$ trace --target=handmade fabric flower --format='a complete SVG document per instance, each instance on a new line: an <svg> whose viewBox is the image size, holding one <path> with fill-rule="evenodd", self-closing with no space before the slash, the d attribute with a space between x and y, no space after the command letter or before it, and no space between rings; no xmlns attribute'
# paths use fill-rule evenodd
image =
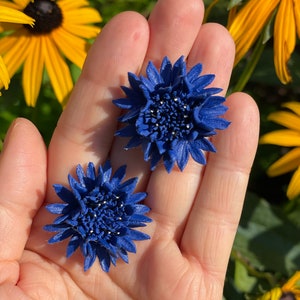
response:
<svg viewBox="0 0 300 300"><path fill-rule="evenodd" d="M230 123L219 116L226 112L227 107L222 104L226 99L221 96L215 96L222 90L219 88L207 87L213 80L215 75L211 74L199 76L202 70L202 64L197 64L187 73L186 64L182 56L173 65L165 56L159 72L150 61L146 71L147 77L137 75L128 72L130 87L122 87L127 97L112 101L114 104L121 108L129 111L120 117L120 121L128 125L117 131L116 135L131 138L126 147L128 149L141 145L144 152L145 161L151 160L151 170L155 168L162 158L166 169L170 173L176 162L181 171L185 168L190 154L195 161L204 165L206 161L203 151L216 151L215 146L206 138L216 134L216 129L226 129Z"/></svg>
<svg viewBox="0 0 300 300"><path fill-rule="evenodd" d="M45 230L58 233L48 240L50 244L56 243L71 237L67 249L66 257L70 257L79 246L84 257L84 271L88 270L92 265L97 257L103 270L108 273L111 263L116 266L116 261L119 257L128 264L128 256L127 252L136 252L136 247L133 241L149 239L148 235L132 228L144 226L146 222L151 222L151 219L144 215L150 210L147 206L139 203L148 195L145 192L133 193L138 178L133 178L126 181L122 182L125 176L126 166L121 167L112 175L112 169L109 162L105 162L104 167L100 166L97 173L93 163L89 163L85 174L82 166L78 165L76 169L78 181L71 176L68 177L71 190L59 184L53 185L57 195L66 203L57 203L47 205L48 211L54 214L62 214L51 224L44 227Z"/></svg>
<svg viewBox="0 0 300 300"><path fill-rule="evenodd" d="M35 106L38 97L45 67L58 101L64 105L73 86L73 82L69 68L64 58L65 57L80 68L81 68L85 59L89 45L87 39L94 38L100 32L100 28L91 24L96 23L101 21L101 17L96 10L88 6L88 1L84 0L18 0L8 1L2 0L0 4L2 6L15 9L35 19L34 26L18 24L5 24L5 26L0 26L0 31L5 33L1 39L0 44L0 52L7 67L10 77L12 77L23 64L23 73L22 81L25 99L28 106Z"/></svg>

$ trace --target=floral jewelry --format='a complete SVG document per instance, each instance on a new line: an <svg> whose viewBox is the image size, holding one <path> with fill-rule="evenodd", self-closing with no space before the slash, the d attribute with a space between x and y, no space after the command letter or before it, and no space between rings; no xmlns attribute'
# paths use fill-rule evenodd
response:
<svg viewBox="0 0 300 300"><path fill-rule="evenodd" d="M145 226L147 222L153 221L145 215L150 210L146 205L138 203L146 198L147 194L143 192L133 193L137 182L137 178L132 178L126 181L122 182L125 176L126 166L121 166L112 176L112 169L110 163L106 162L103 167L101 165L96 173L93 163L89 163L85 174L81 165L77 165L76 172L78 181L69 174L68 179L71 190L59 184L54 185L55 192L66 203L57 203L47 205L47 209L50 213L62 215L54 220L53 224L44 226L45 230L58 233L49 239L48 243L52 244L71 237L67 247L67 252L66 256L70 257L79 246L84 257L84 271L88 270L92 265L97 257L103 270L108 273L111 263L116 266L116 261L119 257L128 264L128 257L127 252L136 252L136 247L133 240L145 240L151 238L146 234L132 228Z"/></svg>
<svg viewBox="0 0 300 300"><path fill-rule="evenodd" d="M114 100L113 104L128 111L118 119L128 125L116 132L116 136L131 137L125 149L129 149L141 145L144 152L145 161L151 160L151 171L155 168L162 158L166 169L170 173L176 162L181 171L185 168L190 154L197 163L205 164L206 160L203 151L216 152L215 146L206 138L216 134L216 129L226 129L231 122L219 117L226 112L227 107L223 105L225 98L216 94L222 90L221 88L207 87L214 79L216 75L210 74L199 76L202 70L202 64L197 64L187 73L186 64L182 56L172 65L169 59L164 57L159 72L151 61L148 65L146 71L146 77L128 73L130 87L121 86L127 97Z"/></svg>

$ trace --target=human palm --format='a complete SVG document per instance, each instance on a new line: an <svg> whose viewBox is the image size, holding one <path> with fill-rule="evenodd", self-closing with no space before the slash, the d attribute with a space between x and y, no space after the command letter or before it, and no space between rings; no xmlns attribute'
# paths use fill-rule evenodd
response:
<svg viewBox="0 0 300 300"><path fill-rule="evenodd" d="M36 129L29 121L18 119L9 130L0 160L0 295L1 299L210 299L221 299L227 264L242 207L249 174L256 148L258 131L258 114L253 100L245 94L235 94L228 97L226 104L229 108L225 118L232 122L227 130L218 134L213 140L218 153L209 155L206 167L190 161L183 172L174 169L169 175L161 164L151 173L139 149L123 151L127 139L114 137L120 112L110 101L121 96L120 85L126 85L127 71L143 73L149 59L158 64L166 54L174 62L181 54L188 58L187 63L188 68L199 62L203 63L203 73L216 73L214 86L223 88L224 94L228 85L234 57L234 45L226 30L218 24L201 25L204 4L199 0L159 0L148 21L136 13L128 12L116 16L104 29L90 50L85 66L53 135L47 154L43 141ZM77 164L86 165L89 161L99 164L104 162L108 157L114 169L127 163L127 178L138 177L139 181L136 191L148 191L146 203L151 209L149 215L154 221L140 230L152 236L150 240L137 242L137 254L129 254L129 265L118 259L116 267L111 267L109 273L103 272L97 261L87 272L83 272L83 258L79 250L68 260L65 256L67 241L50 246L47 241L53 234L43 231L43 225L52 223L53 217L45 210L44 203L59 201L51 186L56 182L67 186L67 173L72 172Z"/></svg>

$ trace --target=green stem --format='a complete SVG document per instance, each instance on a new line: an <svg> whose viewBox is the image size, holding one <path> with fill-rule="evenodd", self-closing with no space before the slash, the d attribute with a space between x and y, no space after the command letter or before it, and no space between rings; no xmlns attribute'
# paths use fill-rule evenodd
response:
<svg viewBox="0 0 300 300"><path fill-rule="evenodd" d="M262 33L251 55L249 60L246 65L238 81L233 90L233 92L235 92L242 91L246 85L250 78L258 62L265 47L265 43L263 41L264 37Z"/></svg>

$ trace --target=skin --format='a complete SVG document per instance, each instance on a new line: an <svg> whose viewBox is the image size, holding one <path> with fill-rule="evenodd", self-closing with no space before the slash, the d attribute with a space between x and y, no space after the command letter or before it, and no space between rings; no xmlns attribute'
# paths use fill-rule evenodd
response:
<svg viewBox="0 0 300 300"><path fill-rule="evenodd" d="M113 18L103 30L90 50L81 76L59 121L48 150L34 125L24 119L17 119L9 129L0 159L0 299L192 299L221 299L228 260L240 217L249 175L257 146L259 122L258 110L252 98L244 93L233 94L227 98L226 104L229 108L225 118L232 122L228 129L218 133L213 139L218 153L208 155L207 166L202 166L190 160L183 173L175 168L169 175L161 164L150 174L148 163L144 162L140 149L126 151L122 149L128 139L113 137L118 125L116 119L120 113L119 109L112 105L111 100L122 95L119 85L127 85L127 71L144 73L148 61L153 60L157 65L166 54L173 62L181 55L186 55L188 68L199 62L203 63L203 74L216 73L214 86L223 88L224 95L228 86L234 58L234 44L226 29L217 24L201 24L205 5L199 0L159 0L148 21L137 13L125 12ZM108 274L103 272L97 262L87 272L83 272L83 259L79 250L68 260L65 256L67 241L48 246L47 240L54 234L41 229L46 224L50 224L55 216L48 213L44 207L46 203L59 201L51 185L58 183L68 186L67 175L79 163L85 166L90 161L100 165L109 157L114 169L127 163L127 178L138 176L140 180L136 191L144 190L148 192L146 204L152 208L149 215L154 221L141 230L151 235L151 240L137 242L137 254L129 254L129 265L119 260Z"/></svg>

